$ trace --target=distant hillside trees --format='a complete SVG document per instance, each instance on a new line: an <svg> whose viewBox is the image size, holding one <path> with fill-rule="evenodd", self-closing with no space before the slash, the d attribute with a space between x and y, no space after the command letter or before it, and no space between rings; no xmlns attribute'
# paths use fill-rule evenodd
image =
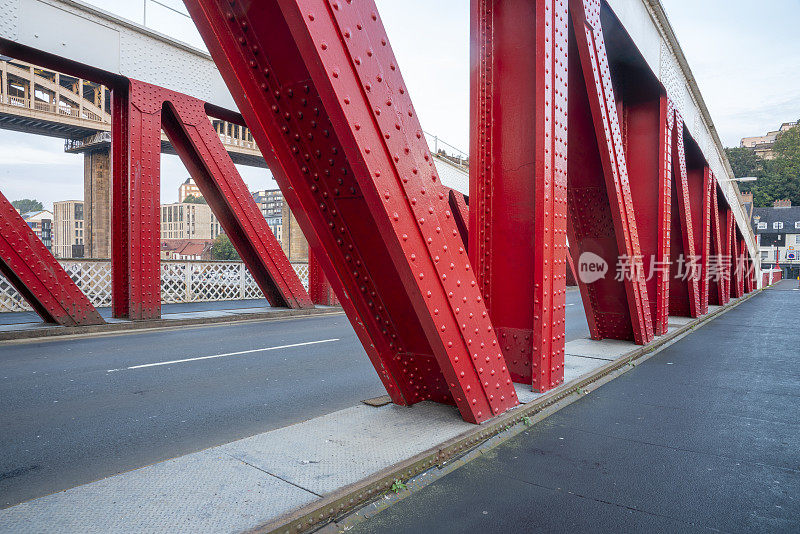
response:
<svg viewBox="0 0 800 534"><path fill-rule="evenodd" d="M43 204L37 200L33 199L29 199L25 198L27 199L23 199L12 201L12 205L16 208L20 210L21 213L34 212L43 210Z"/></svg>
<svg viewBox="0 0 800 534"><path fill-rule="evenodd" d="M793 205L800 205L800 126L796 126L780 134L773 147L774 158L769 160L762 159L749 148L725 148L726 153L736 177L755 176L759 179L754 182L739 182L741 192L752 192L754 197L754 206L759 207L772 207L774 200L782 199L790 199Z"/></svg>

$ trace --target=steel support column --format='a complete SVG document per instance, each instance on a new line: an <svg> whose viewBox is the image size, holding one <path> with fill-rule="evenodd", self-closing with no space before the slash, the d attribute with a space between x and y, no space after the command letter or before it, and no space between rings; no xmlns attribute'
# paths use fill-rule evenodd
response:
<svg viewBox="0 0 800 534"><path fill-rule="evenodd" d="M338 305L339 301L337 298L332 285L328 280L325 275L319 261L310 249L308 257L308 284L309 288L308 292L313 303L317 305L324 305L331 306ZM339 291L344 290L339 283Z"/></svg>
<svg viewBox="0 0 800 534"><path fill-rule="evenodd" d="M115 88L113 96L112 155L112 279L113 316L139 320L160 318L161 301L160 282L160 142L162 101L151 91L140 90L142 86L132 81L125 87Z"/></svg>
<svg viewBox="0 0 800 534"><path fill-rule="evenodd" d="M709 233L708 223L710 222L706 213L707 188L711 185L710 171L701 153L691 137L686 135L684 139L686 170L687 195L689 202L690 213L686 213L691 223L690 227L693 252L686 259L686 269L695 285L695 308L693 317L697 317L708 312L707 287L704 276L707 270L707 252Z"/></svg>
<svg viewBox="0 0 800 534"><path fill-rule="evenodd" d="M401 405L427 400L456 403L466 421L481 422L517 404L516 394L470 264L409 97L373 1L278 0L266 2L243 2L184 0L259 146L265 147L270 166L315 255L328 257L321 265L330 280L339 277L350 299L341 302L393 401Z"/></svg>
<svg viewBox="0 0 800 534"><path fill-rule="evenodd" d="M102 318L79 288L3 194L0 192L0 271L45 322L56 323L65 326L82 326L105 323Z"/></svg>
<svg viewBox="0 0 800 534"><path fill-rule="evenodd" d="M121 210L119 217L113 216L116 232L126 229L123 210L128 206L127 239L115 236L114 254L123 256L123 260L112 263L112 267L127 263L126 273L113 273L127 279L127 293L122 295L120 301L128 301L127 316L133 319L148 319L160 316L160 133L162 128L261 290L272 306L297 308L313 306L296 273L283 252L208 119L203 102L188 96L130 79L127 94L127 144L121 132L113 137L115 160L114 192L123 198L114 200ZM126 114L123 109L119 119L119 127L124 129ZM123 163L127 152L127 168Z"/></svg>
<svg viewBox="0 0 800 534"><path fill-rule="evenodd" d="M535 391L545 391L563 382L564 344L564 295L566 287L566 127L568 6L565 0L471 0L471 136L469 253L514 382L530 383Z"/></svg>
<svg viewBox="0 0 800 534"><path fill-rule="evenodd" d="M625 146L633 205L635 209L640 248L643 259L642 267L646 274L649 309L656 335L663 335L667 331L669 272L665 267L669 262L671 207L671 159L670 155L672 106L664 94L649 94L643 89L643 85L625 77L622 112Z"/></svg>
<svg viewBox="0 0 800 534"><path fill-rule="evenodd" d="M699 295L698 284L699 272L696 277L691 270L691 263L696 257L693 219L684 143L684 125L681 115L676 110L674 117L672 152L672 214L671 233L674 238L670 242L670 266L669 315L697 317L699 308Z"/></svg>
<svg viewBox="0 0 800 534"><path fill-rule="evenodd" d="M629 185L627 167L600 20L600 0L570 0L570 11L574 36L570 34L569 63L569 111L568 115L569 159L568 195L569 219L568 228L570 251L578 268L578 280L592 337L596 339L608 338L631 339L641 345L653 339L653 332L632 197ZM607 269L605 276L587 283L581 274L588 264ZM622 266L622 276L615 276L613 271Z"/></svg>

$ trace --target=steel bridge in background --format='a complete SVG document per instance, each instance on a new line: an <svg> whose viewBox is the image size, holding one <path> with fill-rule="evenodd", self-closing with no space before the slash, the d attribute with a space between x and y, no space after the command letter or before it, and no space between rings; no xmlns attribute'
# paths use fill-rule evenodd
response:
<svg viewBox="0 0 800 534"><path fill-rule="evenodd" d="M159 316L158 183L161 128L190 172L272 305L309 306L311 301L259 214L208 117L248 126L292 210L311 246L310 290L328 279L393 402L404 406L426 400L455 404L466 421L479 423L518 405L513 381L547 392L564 380L564 299L568 262L581 268L588 260L612 270L622 261L630 263L628 274L577 281L593 339L627 339L643 345L666 332L668 315L699 316L758 287L761 281L757 249L716 130L658 0L471 0L471 135L468 200L442 183L377 10L372 0L277 0L247 4L221 0L184 0L212 56L73 0L7 0L0 4L0 53L111 88L112 152L112 305L115 316L141 320ZM0 195L0 268L44 319L86 325L103 319ZM684 257L697 263L696 276L676 276Z"/></svg>

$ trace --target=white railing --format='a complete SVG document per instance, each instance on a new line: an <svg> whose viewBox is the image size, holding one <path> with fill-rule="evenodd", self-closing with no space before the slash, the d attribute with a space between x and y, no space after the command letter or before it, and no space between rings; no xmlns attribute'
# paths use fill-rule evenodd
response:
<svg viewBox="0 0 800 534"><path fill-rule="evenodd" d="M264 297L252 276L242 262L186 261L161 260L161 295L162 303L177 303L230 300L255 299ZM61 259L60 263L96 308L111 306L111 266L109 260L69 259ZM0 275L0 312L30 311L31 307L27 303L6 278ZM292 263L305 288L308 289L308 263Z"/></svg>

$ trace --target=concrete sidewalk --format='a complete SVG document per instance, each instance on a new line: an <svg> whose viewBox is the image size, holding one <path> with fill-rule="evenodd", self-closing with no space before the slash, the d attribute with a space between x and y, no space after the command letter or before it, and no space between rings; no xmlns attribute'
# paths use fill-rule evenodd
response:
<svg viewBox="0 0 800 534"><path fill-rule="evenodd" d="M688 532L800 532L800 416L800 296L795 281L784 281L672 345L634 369L540 423L428 485L413 480L408 487L421 487L389 500L398 502L381 511L375 505L330 527L326 531L375 532Z"/></svg>

